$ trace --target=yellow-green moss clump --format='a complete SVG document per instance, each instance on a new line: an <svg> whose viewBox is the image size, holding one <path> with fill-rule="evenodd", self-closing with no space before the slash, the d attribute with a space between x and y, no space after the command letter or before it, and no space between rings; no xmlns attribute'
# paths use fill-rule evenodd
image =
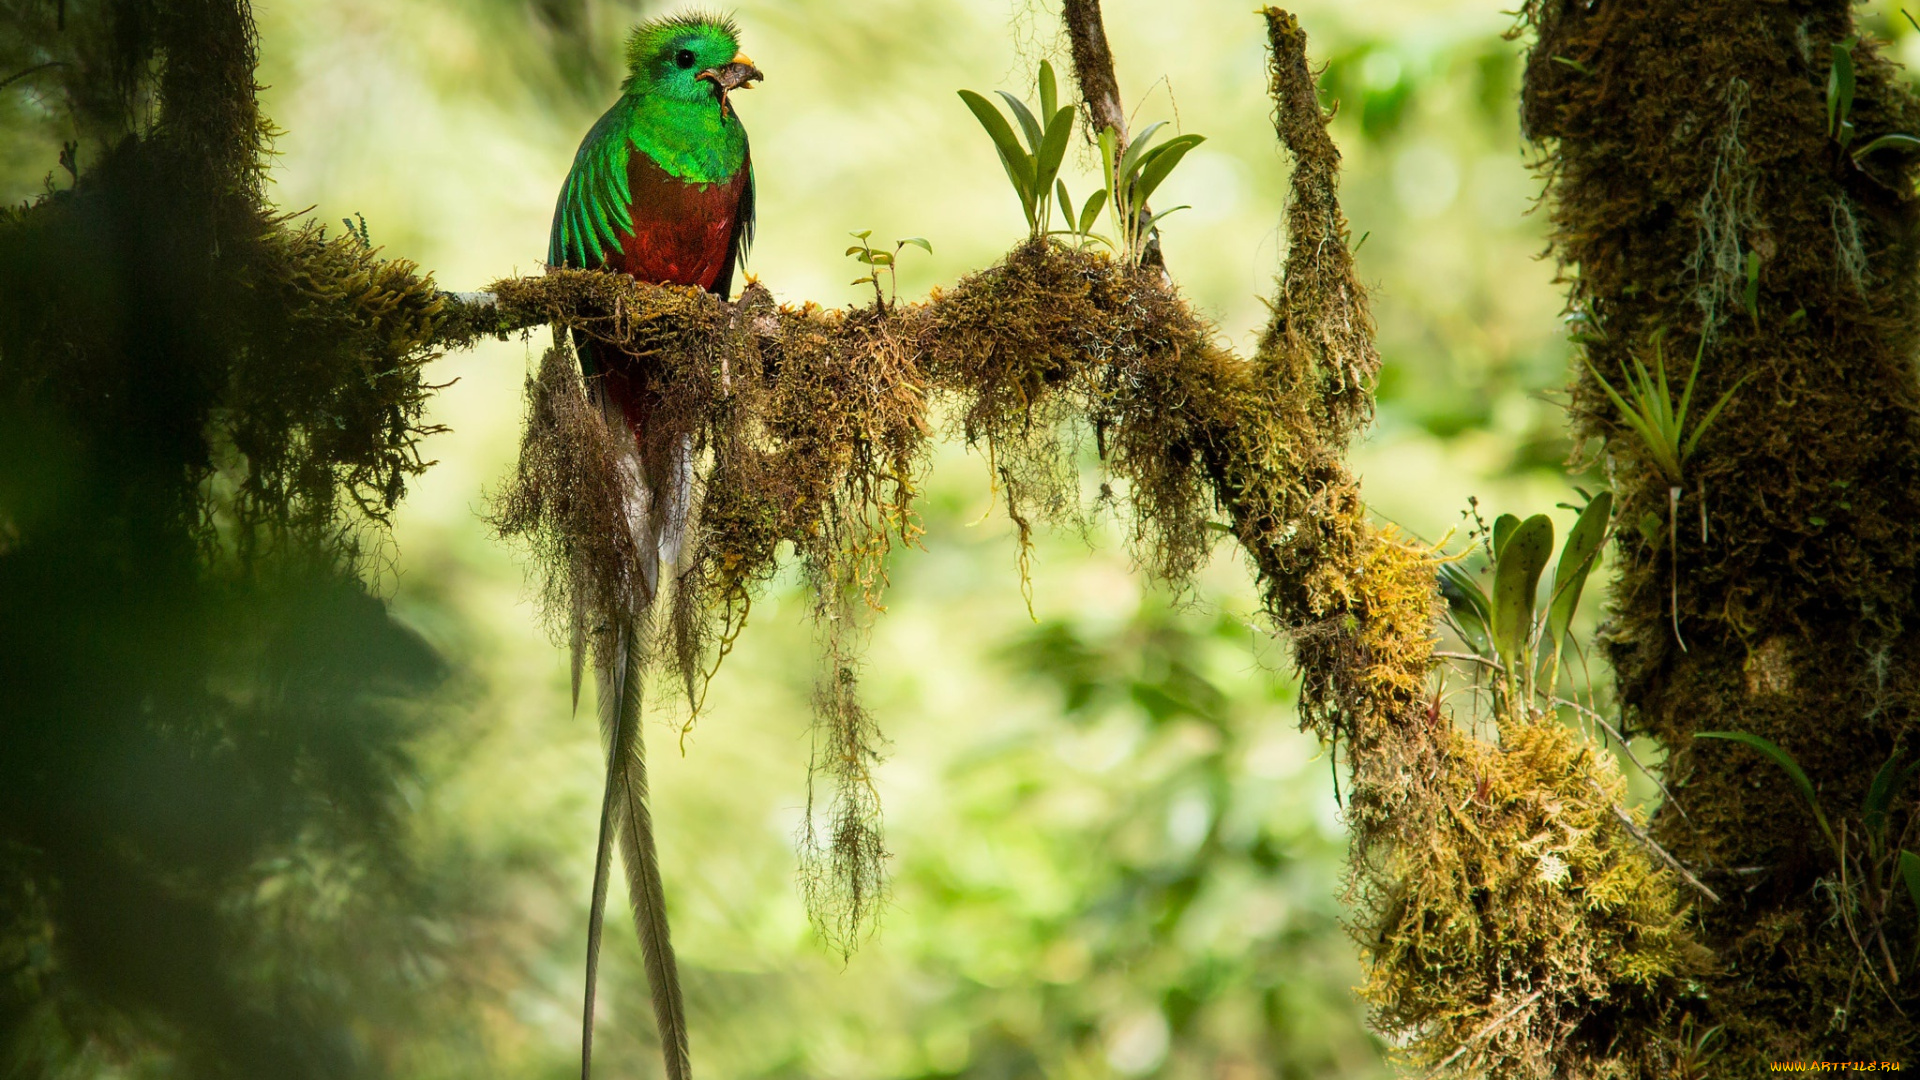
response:
<svg viewBox="0 0 1920 1080"><path fill-rule="evenodd" d="M792 545L815 588L824 649L813 774L832 782L823 824L802 834L809 899L822 932L850 948L884 886L878 810L868 779L880 735L854 694L861 608L878 608L890 546L915 540L913 501L933 397L951 400L960 434L988 455L1024 542L1033 517L1073 523L1083 514L1073 456L1089 437L1117 486L1143 567L1178 587L1227 532L1247 551L1275 628L1293 639L1303 679L1303 723L1346 748L1352 772L1354 931L1371 963L1367 989L1381 1023L1416 1059L1503 1077L1609 1074L1578 1063L1618 1053L1619 1023L1695 963L1672 885L1613 818L1621 787L1606 758L1539 716L1509 717L1499 747L1463 735L1429 700L1437 566L1434 555L1373 526L1342 459L1353 433L1370 418L1378 355L1335 194L1338 164L1293 18L1268 11L1279 136L1297 160L1288 219L1290 250L1270 329L1254 358L1233 356L1155 269L1034 242L922 304L851 311L779 308L756 285L737 302L575 270L496 284L496 326L544 323L621 347L660 374L666 438L687 439L701 457L690 556L678 572L669 650L695 702L784 543ZM521 472L502 500L502 531L532 536L558 619L612 599L591 576L632 556L592 547L620 513L599 487L613 473L606 433L560 348L534 381ZM560 481L576 474L589 481L570 493Z"/></svg>

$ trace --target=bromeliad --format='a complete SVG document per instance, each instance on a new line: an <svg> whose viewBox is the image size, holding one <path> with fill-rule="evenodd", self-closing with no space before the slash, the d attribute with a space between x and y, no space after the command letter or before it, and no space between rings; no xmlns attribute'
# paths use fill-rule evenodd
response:
<svg viewBox="0 0 1920 1080"><path fill-rule="evenodd" d="M739 49L737 29L730 20L693 14L654 21L635 28L627 47L628 76L618 99L591 129L578 150L555 209L548 258L550 265L616 271L649 283L698 287L726 297L754 234L754 187L747 135L727 96L763 76ZM691 446L649 422L659 405L659 391L640 362L619 350L581 337L576 341L583 373L610 426L630 431L626 522L641 556L639 606L613 627L574 627L574 696L577 705L582 647L589 634L609 636L596 672L608 765L590 917L583 1028L582 1077L590 1077L597 966L613 840L619 839L669 1079L686 1080L690 1073L686 1018L664 908L664 899L647 802L639 687L645 619L658 591L661 567L678 562L691 496Z"/></svg>

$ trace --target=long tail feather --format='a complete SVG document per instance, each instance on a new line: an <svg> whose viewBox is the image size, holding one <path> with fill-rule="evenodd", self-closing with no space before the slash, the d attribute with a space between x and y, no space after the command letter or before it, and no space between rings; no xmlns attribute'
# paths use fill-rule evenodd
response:
<svg viewBox="0 0 1920 1080"><path fill-rule="evenodd" d="M573 714L577 716L582 683L584 662L587 650L588 614L584 601L576 594L570 625L570 666L571 706Z"/></svg>
<svg viewBox="0 0 1920 1080"><path fill-rule="evenodd" d="M596 666L602 727L608 753L608 768L596 858L594 890L590 911L585 1016L583 1021L582 1080L590 1080L592 1039L599 953L614 840L620 844L637 935L641 944L668 1080L691 1080L687 1021L669 929L650 813L641 714L645 627L658 591L661 557L677 558L678 532L683 531L690 481L677 470L645 469L637 456L624 461L630 483L628 517L641 558L639 607L611 631L616 635L609 658ZM621 410L603 398L609 424L622 424ZM583 641L575 639L575 700Z"/></svg>
<svg viewBox="0 0 1920 1080"><path fill-rule="evenodd" d="M647 800L647 782L641 717L640 638L632 629L622 628L613 666L599 670L602 714L609 751L609 769L597 850L593 900L590 915L582 1068L582 1080L590 1080L593 1017L599 954L614 837L619 839L637 935L641 944L668 1080L691 1080L688 1028L666 913L663 887Z"/></svg>
<svg viewBox="0 0 1920 1080"><path fill-rule="evenodd" d="M619 727L625 746L620 748L621 776L615 809L634 922L642 948L668 1080L689 1080L691 1075L688 1029L666 912L662 876L659 868L649 808L643 734L639 716L638 649L630 646L626 659L627 679L621 700L632 703Z"/></svg>
<svg viewBox="0 0 1920 1080"><path fill-rule="evenodd" d="M582 1050L582 1080L590 1080L596 1007L598 964L604 924L604 911L609 882L615 807L619 785L619 756L610 752L598 836L589 923L583 1014ZM625 683L624 669L615 678L602 680L602 710L607 710L604 691L615 681ZM620 740L617 724L620 709L615 705L612 711L616 719L616 728L609 740L610 746L617 746ZM618 667L627 668L625 648L620 648Z"/></svg>

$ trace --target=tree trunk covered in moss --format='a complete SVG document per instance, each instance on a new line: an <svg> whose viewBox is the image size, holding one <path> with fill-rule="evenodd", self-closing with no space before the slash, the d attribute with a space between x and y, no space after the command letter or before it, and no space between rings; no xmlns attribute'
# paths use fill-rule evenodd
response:
<svg viewBox="0 0 1920 1080"><path fill-rule="evenodd" d="M1698 1026L1726 1025L1717 1071L1751 1076L1776 1059L1903 1060L1920 1048L1914 908L1891 869L1901 838L1913 848L1911 787L1893 801L1885 851L1874 851L1862 810L1871 781L1892 752L1911 749L1920 665L1914 570L1920 551L1920 424L1915 424L1916 218L1913 157L1887 149L1855 155L1885 133L1920 134L1920 108L1872 40L1860 42L1847 0L1767 4L1741 0L1534 0L1524 14L1536 35L1523 92L1526 131L1543 146L1555 233L1588 362L1577 366L1572 399L1573 430L1603 452L1619 501L1612 604L1602 637L1629 724L1666 745L1674 800L1656 818L1655 836L1725 898L1696 912L1716 966L1681 1004ZM1632 364L1663 354L1675 397L1704 339L1688 429L1716 399L1739 384L1676 478L1662 472L1594 374L1624 393ZM1777 742L1803 766L1845 852L1846 869L1785 770L1743 745L1693 736L1730 729ZM1828 85L1838 55L1857 83L1849 110Z"/></svg>

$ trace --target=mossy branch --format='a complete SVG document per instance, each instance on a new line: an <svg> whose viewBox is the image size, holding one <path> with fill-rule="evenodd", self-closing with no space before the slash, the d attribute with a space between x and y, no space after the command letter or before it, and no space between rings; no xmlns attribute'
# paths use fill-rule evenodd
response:
<svg viewBox="0 0 1920 1080"><path fill-rule="evenodd" d="M1342 457L1370 415L1379 357L1337 197L1338 162L1295 18L1266 10L1277 136L1296 161L1288 207L1289 252L1267 334L1251 359L1232 355L1158 270L1037 241L921 302L847 310L778 306L756 285L733 304L695 290L644 285L618 275L566 270L494 283L483 301L449 302L449 334L497 333L544 323L626 349L664 391L657 419L698 450L698 498L660 655L672 655L694 702L784 543L791 544L815 590L823 656L813 774L832 789L800 837L810 909L827 940L851 950L885 892L878 806L870 780L882 736L856 697L856 645L885 590L887 551L918 536L914 500L935 413L953 416L959 434L988 453L1024 546L1032 519L1077 520L1081 508L1073 452L1089 432L1124 497L1136 555L1150 573L1179 587L1211 554L1219 512L1251 561L1271 622L1295 641L1305 725L1347 746L1352 775L1354 931L1366 946L1379 1018L1425 1063L1464 1061L1498 1076L1517 1076L1560 1041L1603 1037L1603 1020L1691 970L1696 960L1674 879L1615 817L1622 782L1603 755L1537 715L1505 717L1498 747L1460 733L1428 698L1437 600L1435 555L1373 526ZM617 534L610 502L601 525L523 514L502 528L537 540L556 620L607 592L575 577L628 556L592 550L595 536ZM523 511L567 486L528 462L559 461L596 441L533 418L514 497ZM1095 2L1066 5L1087 98L1114 93ZM562 362L542 378L575 378Z"/></svg>

